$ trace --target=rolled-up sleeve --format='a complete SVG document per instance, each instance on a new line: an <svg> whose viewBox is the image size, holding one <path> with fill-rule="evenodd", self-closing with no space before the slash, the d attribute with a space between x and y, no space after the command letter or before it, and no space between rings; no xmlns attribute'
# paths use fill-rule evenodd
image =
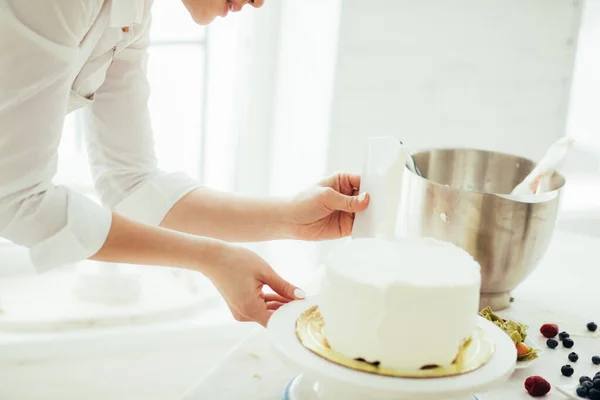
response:
<svg viewBox="0 0 600 400"><path fill-rule="evenodd" d="M87 117L87 148L96 188L103 203L120 214L141 222L155 225L159 224L167 213L182 197L200 186L198 182L184 173L161 170L158 165L154 150L154 143L148 106L150 92L147 71L150 18L146 17L141 26L135 26L136 32L131 44L116 53L107 73L103 84L95 94L94 103L86 111Z"/></svg>
<svg viewBox="0 0 600 400"><path fill-rule="evenodd" d="M77 44L86 32L103 2L40 2L34 7L23 7L27 2L0 0L0 236L29 248L34 267L39 271L89 258L101 248L110 230L112 215L109 209L67 188L54 185L52 181L57 169L57 152L68 101L73 65L78 52ZM38 19L43 22L34 26L28 23L28 19Z"/></svg>

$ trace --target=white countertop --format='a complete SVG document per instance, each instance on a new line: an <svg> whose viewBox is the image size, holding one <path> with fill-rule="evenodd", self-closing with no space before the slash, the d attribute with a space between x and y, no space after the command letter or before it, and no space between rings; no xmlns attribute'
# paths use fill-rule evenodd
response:
<svg viewBox="0 0 600 400"><path fill-rule="evenodd" d="M600 270L597 250L600 246L600 238L579 235L558 231L546 255L537 269L514 293L515 301L510 308L500 314L530 325L530 336L545 352L526 370L517 370L506 384L490 393L479 394L481 400L514 400L530 398L523 386L524 380L530 375L541 375L551 383L553 388L545 399L565 399L553 386L576 383L579 376L600 371L600 367L592 364L590 360L592 355L600 355L600 333L594 337L587 335L585 326L587 322L594 320L600 325L600 298L599 294ZM194 386L183 396L184 400L217 399L280 400L285 385L298 371L289 370L271 351L264 328L256 328ZM542 323L557 323L561 329L569 332L574 336L575 346L571 349L558 348L553 350L547 348L544 339L538 331ZM571 378L562 377L560 370L561 366L568 363L574 365L575 373ZM566 355L572 351L578 352L580 358L577 363L569 363ZM316 286L307 290L314 293Z"/></svg>

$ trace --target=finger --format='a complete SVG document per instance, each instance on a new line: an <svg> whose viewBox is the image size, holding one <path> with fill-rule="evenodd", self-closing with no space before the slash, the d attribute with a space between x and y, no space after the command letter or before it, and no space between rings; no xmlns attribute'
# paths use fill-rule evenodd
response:
<svg viewBox="0 0 600 400"><path fill-rule="evenodd" d="M336 211L355 212L359 212L365 209L368 205L370 198L368 194L363 192L357 196L350 196L342 194L332 189L327 189L324 193L325 206L330 209Z"/></svg>
<svg viewBox="0 0 600 400"><path fill-rule="evenodd" d="M360 187L361 180L361 176L356 174L346 174L346 176L350 184L353 188L355 188L359 189Z"/></svg>
<svg viewBox="0 0 600 400"><path fill-rule="evenodd" d="M339 227L340 225L341 236L344 237L349 236L352 234L352 230L354 221L355 214L351 213L345 213L341 215L340 214Z"/></svg>
<svg viewBox="0 0 600 400"><path fill-rule="evenodd" d="M278 294L270 293L264 295L264 299L266 303L273 301L284 303L286 303L290 301L290 299L288 298L286 298Z"/></svg>
<svg viewBox="0 0 600 400"><path fill-rule="evenodd" d="M357 190L359 190L360 184L360 175L355 175L342 173L337 175L338 186L333 186L333 188L338 190L342 194L351 196Z"/></svg>
<svg viewBox="0 0 600 400"><path fill-rule="evenodd" d="M267 285L276 293L287 299L292 300L305 299L305 293L301 289L296 287L284 279L276 273L273 269L269 268L269 269L263 277L263 282Z"/></svg>
<svg viewBox="0 0 600 400"><path fill-rule="evenodd" d="M319 186L326 187L333 187L335 183L337 180L337 174L332 174L321 179L318 183Z"/></svg>
<svg viewBox="0 0 600 400"><path fill-rule="evenodd" d="M285 303L275 301L271 301L266 303L267 307L267 310L274 311L275 311L281 307Z"/></svg>
<svg viewBox="0 0 600 400"><path fill-rule="evenodd" d="M360 175L355 174L341 173L335 173L323 179L318 184L323 187L330 187L334 189L339 189L339 191L345 194L349 195L360 188L361 179Z"/></svg>

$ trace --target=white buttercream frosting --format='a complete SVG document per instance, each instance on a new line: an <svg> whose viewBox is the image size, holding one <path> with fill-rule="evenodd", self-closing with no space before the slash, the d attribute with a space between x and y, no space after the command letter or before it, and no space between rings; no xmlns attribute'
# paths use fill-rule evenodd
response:
<svg viewBox="0 0 600 400"><path fill-rule="evenodd" d="M330 254L325 266L325 274L319 294L318 305L325 322L324 335L333 349L351 358L362 358L368 361L379 361L383 366L399 369L418 369L426 365L450 365L455 358L461 345L472 333L475 328L478 310L481 279L480 266L466 251L454 245L432 239L386 238L350 239Z"/></svg>

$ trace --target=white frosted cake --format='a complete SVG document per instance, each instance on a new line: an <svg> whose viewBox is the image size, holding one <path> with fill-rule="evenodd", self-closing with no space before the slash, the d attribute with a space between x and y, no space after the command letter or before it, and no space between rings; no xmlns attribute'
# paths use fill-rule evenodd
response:
<svg viewBox="0 0 600 400"><path fill-rule="evenodd" d="M451 244L431 239L377 239L351 239L331 254L325 266L325 274L319 294L318 306L324 320L324 335L332 349L346 356L400 370L417 370L427 366L444 366L451 365L465 341L472 335L477 323L481 277L479 264L464 250Z"/></svg>

